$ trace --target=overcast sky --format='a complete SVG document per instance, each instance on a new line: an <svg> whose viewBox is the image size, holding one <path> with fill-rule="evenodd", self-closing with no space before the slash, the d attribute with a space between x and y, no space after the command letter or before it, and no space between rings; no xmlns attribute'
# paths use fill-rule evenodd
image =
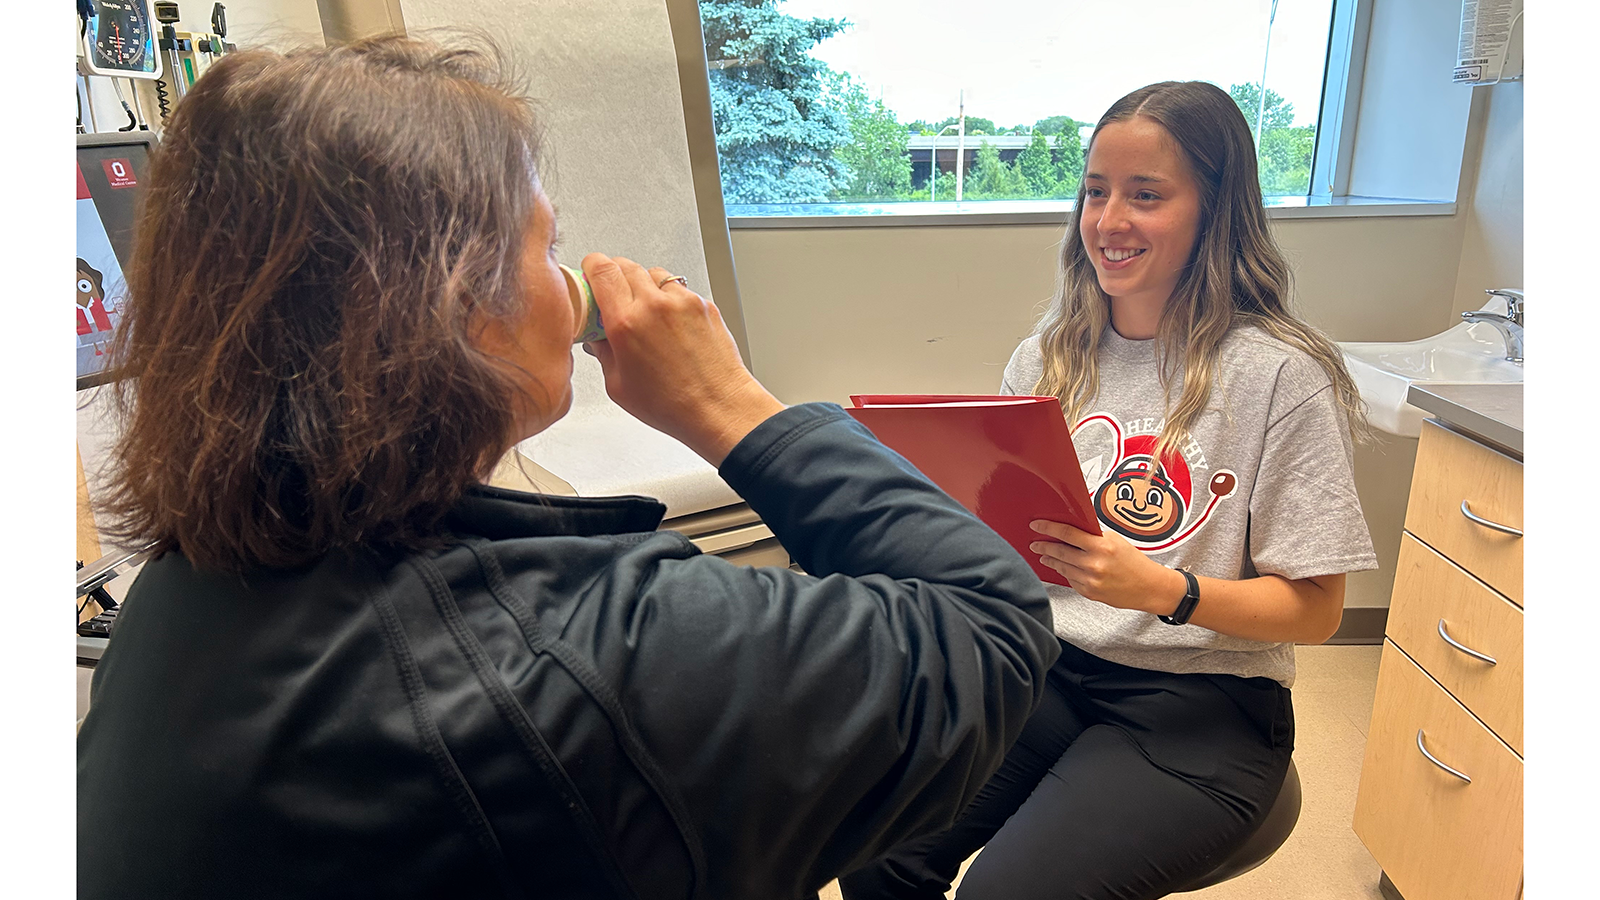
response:
<svg viewBox="0 0 1600 900"><path fill-rule="evenodd" d="M1143 85L1164 80L1207 80L1221 85L1260 81L1271 0L1138 0L1134 2L1059 0L786 0L779 8L792 16L847 19L853 26L813 48L813 56L860 79L904 121L938 121L957 114L958 93L964 89L967 114L991 119L1000 127L1031 123L1048 115L1065 115L1092 123L1119 97ZM1266 84L1294 104L1297 125L1312 124L1320 98L1332 0L1280 0L1272 30Z"/></svg>

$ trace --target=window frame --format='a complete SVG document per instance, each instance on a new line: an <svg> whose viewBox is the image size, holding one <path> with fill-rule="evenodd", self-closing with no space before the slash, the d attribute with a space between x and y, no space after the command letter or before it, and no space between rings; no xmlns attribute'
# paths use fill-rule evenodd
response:
<svg viewBox="0 0 1600 900"><path fill-rule="evenodd" d="M1355 135L1372 18L1372 0L1334 0L1312 169L1309 197L1348 197Z"/></svg>
<svg viewBox="0 0 1600 900"><path fill-rule="evenodd" d="M809 208L852 207L857 212L728 215L729 230L885 227L926 227L992 225L1064 225L1075 206L1075 201L1045 200L988 200L957 203L918 201L878 204L792 204ZM1453 215L1456 211L1456 201L1420 200L1351 196L1336 197L1290 196L1264 198L1268 219L1347 218L1385 216L1426 216ZM944 211L923 209L930 206L951 207Z"/></svg>

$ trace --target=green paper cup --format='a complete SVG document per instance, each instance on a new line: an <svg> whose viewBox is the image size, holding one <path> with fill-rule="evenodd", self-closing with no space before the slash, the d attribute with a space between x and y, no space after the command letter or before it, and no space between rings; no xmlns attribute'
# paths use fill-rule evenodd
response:
<svg viewBox="0 0 1600 900"><path fill-rule="evenodd" d="M591 288L583 272L564 265L559 265L565 277L577 325L573 343L588 343L606 340L603 322Z"/></svg>

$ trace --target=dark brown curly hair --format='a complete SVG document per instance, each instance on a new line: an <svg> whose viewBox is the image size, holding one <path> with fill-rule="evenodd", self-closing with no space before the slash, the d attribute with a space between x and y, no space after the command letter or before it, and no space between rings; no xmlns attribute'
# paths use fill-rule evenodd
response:
<svg viewBox="0 0 1600 900"><path fill-rule="evenodd" d="M435 543L441 518L469 486L484 479L513 440L513 381L468 339L489 320L515 321L523 315L517 266L538 193L539 137L533 112L503 56L481 38L448 46L393 36L284 54L257 49L228 55L211 67L178 106L152 161L123 321L110 354L122 434L113 452L110 489L101 504L115 539L180 551L198 568L227 571L306 565L334 548L362 545L419 548Z"/></svg>

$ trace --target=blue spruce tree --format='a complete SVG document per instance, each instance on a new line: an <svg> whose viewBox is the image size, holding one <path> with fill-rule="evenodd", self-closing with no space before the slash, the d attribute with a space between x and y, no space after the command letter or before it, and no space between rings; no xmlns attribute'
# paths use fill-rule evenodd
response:
<svg viewBox="0 0 1600 900"><path fill-rule="evenodd" d="M851 140L850 124L842 112L823 97L827 65L809 56L811 47L849 26L844 20L794 17L778 11L779 0L700 0L699 5L710 70L710 94L726 203L818 202L849 183L849 173L834 151Z"/></svg>

